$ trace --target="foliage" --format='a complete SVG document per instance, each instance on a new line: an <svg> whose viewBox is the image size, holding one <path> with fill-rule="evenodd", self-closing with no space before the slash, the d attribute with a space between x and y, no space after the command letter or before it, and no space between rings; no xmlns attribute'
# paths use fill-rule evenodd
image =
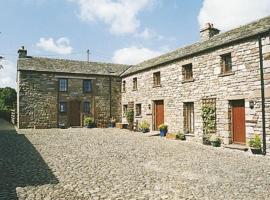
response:
<svg viewBox="0 0 270 200"><path fill-rule="evenodd" d="M150 127L150 123L149 125L148 121L144 120L139 124L139 130L143 132L148 132Z"/></svg>
<svg viewBox="0 0 270 200"><path fill-rule="evenodd" d="M134 120L134 111L132 110L128 110L126 113L126 118L129 123L132 123Z"/></svg>
<svg viewBox="0 0 270 200"><path fill-rule="evenodd" d="M15 89L8 87L4 87L6 88L0 88L0 111L7 111L11 109L14 109L16 104L17 95Z"/></svg>
<svg viewBox="0 0 270 200"><path fill-rule="evenodd" d="M160 125L158 126L160 127L158 127L160 131L167 131L168 129L168 125L162 124Z"/></svg>
<svg viewBox="0 0 270 200"><path fill-rule="evenodd" d="M249 141L249 146L256 149L261 149L261 144L262 146L261 142L261 139L259 135L258 134L254 134L254 135Z"/></svg>
<svg viewBox="0 0 270 200"><path fill-rule="evenodd" d="M214 130L216 126L216 111L214 107L208 106L204 106L202 109L203 128L203 132L204 134L208 134L214 131Z"/></svg>
<svg viewBox="0 0 270 200"><path fill-rule="evenodd" d="M86 117L84 120L84 125L87 126L95 124L94 123L94 119L91 117Z"/></svg>
<svg viewBox="0 0 270 200"><path fill-rule="evenodd" d="M204 134L203 137L203 144L208 145L212 144L211 143L210 140L210 135L208 134Z"/></svg>
<svg viewBox="0 0 270 200"><path fill-rule="evenodd" d="M183 140L187 139L186 138L184 134L180 131L176 134L176 139Z"/></svg>
<svg viewBox="0 0 270 200"><path fill-rule="evenodd" d="M116 120L113 116L110 120L111 123L116 123Z"/></svg>
<svg viewBox="0 0 270 200"><path fill-rule="evenodd" d="M211 141L209 142L214 142L221 143L221 139L218 135L214 134L212 134L209 140Z"/></svg>

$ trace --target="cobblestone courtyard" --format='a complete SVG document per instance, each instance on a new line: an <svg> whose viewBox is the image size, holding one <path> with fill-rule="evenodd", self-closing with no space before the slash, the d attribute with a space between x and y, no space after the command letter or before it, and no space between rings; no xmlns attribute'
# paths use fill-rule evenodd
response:
<svg viewBox="0 0 270 200"><path fill-rule="evenodd" d="M20 130L18 134L0 120L0 169L0 199L90 199L270 199L270 157L253 156L248 153L221 148L214 148L191 142L169 140L157 137L148 137L139 133L132 133L125 130L113 129L87 129L83 128L62 130L58 129L44 130Z"/></svg>

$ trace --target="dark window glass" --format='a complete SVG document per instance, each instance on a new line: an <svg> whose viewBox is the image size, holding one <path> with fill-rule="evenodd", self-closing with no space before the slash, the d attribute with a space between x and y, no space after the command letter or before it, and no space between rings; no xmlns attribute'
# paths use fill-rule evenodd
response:
<svg viewBox="0 0 270 200"><path fill-rule="evenodd" d="M156 86L160 86L161 82L161 77L160 72L157 72L153 74L153 85Z"/></svg>
<svg viewBox="0 0 270 200"><path fill-rule="evenodd" d="M59 105L59 112L62 113L66 113L67 111L67 102L60 102Z"/></svg>
<svg viewBox="0 0 270 200"><path fill-rule="evenodd" d="M126 81L123 81L122 84L122 92L126 92Z"/></svg>
<svg viewBox="0 0 270 200"><path fill-rule="evenodd" d="M184 117L184 133L187 134L187 133L189 134L193 134L194 132L194 103L192 102L187 102L189 103L184 103L183 113Z"/></svg>
<svg viewBox="0 0 270 200"><path fill-rule="evenodd" d="M123 105L123 116L125 116L127 112L128 105Z"/></svg>
<svg viewBox="0 0 270 200"><path fill-rule="evenodd" d="M136 104L136 108L135 106L136 110L136 114L135 112L136 116L141 116L141 104Z"/></svg>
<svg viewBox="0 0 270 200"><path fill-rule="evenodd" d="M183 81L184 80L189 80L193 79L193 77L192 64L187 64L189 65L184 65L182 68Z"/></svg>
<svg viewBox="0 0 270 200"><path fill-rule="evenodd" d="M88 102L84 102L83 105L83 109L84 113L90 113L90 103Z"/></svg>
<svg viewBox="0 0 270 200"><path fill-rule="evenodd" d="M221 72L223 73L227 73L232 71L232 62L231 53L227 53L229 54L225 54L221 56Z"/></svg>
<svg viewBox="0 0 270 200"><path fill-rule="evenodd" d="M137 90L137 78L133 78L133 90Z"/></svg>
<svg viewBox="0 0 270 200"><path fill-rule="evenodd" d="M66 79L59 79L59 91L64 92L68 90L68 80Z"/></svg>
<svg viewBox="0 0 270 200"><path fill-rule="evenodd" d="M92 90L92 81L90 80L83 80L83 91L86 92L91 92Z"/></svg>

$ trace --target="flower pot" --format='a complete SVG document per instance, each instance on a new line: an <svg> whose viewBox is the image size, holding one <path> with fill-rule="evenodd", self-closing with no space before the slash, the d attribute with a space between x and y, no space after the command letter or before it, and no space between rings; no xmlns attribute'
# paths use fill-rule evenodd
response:
<svg viewBox="0 0 270 200"><path fill-rule="evenodd" d="M149 129L141 129L142 134L143 133L145 133L149 132Z"/></svg>
<svg viewBox="0 0 270 200"><path fill-rule="evenodd" d="M160 135L161 137L165 137L167 132L167 130L160 130Z"/></svg>
<svg viewBox="0 0 270 200"><path fill-rule="evenodd" d="M109 128L114 128L116 123L114 122L110 122L109 124Z"/></svg>
<svg viewBox="0 0 270 200"><path fill-rule="evenodd" d="M211 141L210 143L209 138L205 138L204 136L203 140L203 144L206 145L211 145Z"/></svg>
<svg viewBox="0 0 270 200"><path fill-rule="evenodd" d="M260 149L252 148L251 147L251 152L254 154L262 154L262 151L260 147Z"/></svg>
<svg viewBox="0 0 270 200"><path fill-rule="evenodd" d="M211 141L211 145L214 147L220 147L220 145L221 145L219 141Z"/></svg>
<svg viewBox="0 0 270 200"><path fill-rule="evenodd" d="M95 124L89 124L85 127L90 128L94 128L95 126Z"/></svg>

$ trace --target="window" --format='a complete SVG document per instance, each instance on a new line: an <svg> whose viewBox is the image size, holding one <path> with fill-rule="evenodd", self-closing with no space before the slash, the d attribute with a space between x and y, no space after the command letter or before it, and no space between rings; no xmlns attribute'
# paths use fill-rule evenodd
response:
<svg viewBox="0 0 270 200"><path fill-rule="evenodd" d="M122 84L122 92L126 92L126 81L123 81Z"/></svg>
<svg viewBox="0 0 270 200"><path fill-rule="evenodd" d="M92 81L90 80L83 80L83 92L86 93L90 93L92 90Z"/></svg>
<svg viewBox="0 0 270 200"><path fill-rule="evenodd" d="M137 90L137 78L133 78L133 90Z"/></svg>
<svg viewBox="0 0 270 200"><path fill-rule="evenodd" d="M84 102L83 105L83 112L86 113L90 113L90 103L88 102Z"/></svg>
<svg viewBox="0 0 270 200"><path fill-rule="evenodd" d="M184 65L182 66L182 70L183 80L192 80L193 78L192 64L187 64L189 65Z"/></svg>
<svg viewBox="0 0 270 200"><path fill-rule="evenodd" d="M160 86L161 84L161 79L160 72L155 72L153 75L153 85L156 86Z"/></svg>
<svg viewBox="0 0 270 200"><path fill-rule="evenodd" d="M129 105L123 105L123 116L125 116L127 112L128 106Z"/></svg>
<svg viewBox="0 0 270 200"><path fill-rule="evenodd" d="M194 132L194 103L192 102L187 102L189 103L184 103L183 111L184 127L184 134L193 134Z"/></svg>
<svg viewBox="0 0 270 200"><path fill-rule="evenodd" d="M66 92L68 89L68 80L66 79L59 79L59 91L62 92Z"/></svg>
<svg viewBox="0 0 270 200"><path fill-rule="evenodd" d="M141 104L136 104L135 110L136 112L135 111L135 116L141 116Z"/></svg>
<svg viewBox="0 0 270 200"><path fill-rule="evenodd" d="M222 74L231 72L232 70L232 62L231 53L226 54L222 55L221 56L221 72Z"/></svg>
<svg viewBox="0 0 270 200"><path fill-rule="evenodd" d="M60 102L59 105L59 112L62 113L66 113L67 111L67 102Z"/></svg>

